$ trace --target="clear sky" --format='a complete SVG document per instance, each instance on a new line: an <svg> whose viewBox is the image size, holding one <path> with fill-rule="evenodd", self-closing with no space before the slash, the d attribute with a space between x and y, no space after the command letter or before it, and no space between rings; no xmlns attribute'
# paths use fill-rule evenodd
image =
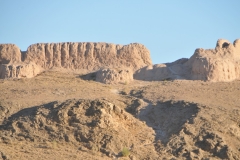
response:
<svg viewBox="0 0 240 160"><path fill-rule="evenodd" d="M152 60L154 64L159 63L171 62L180 58L189 58L194 52L195 48L214 48L216 43L217 39L222 38L227 39L232 42L236 39L240 37L240 0L149 0L55 0L0 0L0 43L13 43L20 47L24 52L30 44L44 42L106 42L119 44L138 43L144 44L150 51Z"/></svg>

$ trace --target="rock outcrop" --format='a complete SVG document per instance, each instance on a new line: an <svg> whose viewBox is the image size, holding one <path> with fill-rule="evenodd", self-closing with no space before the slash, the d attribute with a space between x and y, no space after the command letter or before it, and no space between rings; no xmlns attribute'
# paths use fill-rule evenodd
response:
<svg viewBox="0 0 240 160"><path fill-rule="evenodd" d="M186 72L186 67L181 64L185 63L188 59L184 58L182 59L181 59L171 63L163 64L150 65L142 68L135 72L134 77L134 79L150 81L168 80L179 79L185 79L187 73Z"/></svg>
<svg viewBox="0 0 240 160"><path fill-rule="evenodd" d="M215 49L204 49L200 48L195 50L194 54L189 59L183 58L171 63L152 65L150 54L146 47L140 44L134 43L125 46L106 43L89 43L91 42L75 43L70 42L64 43L39 43L30 45L26 52L21 52L17 46L13 44L0 44L0 78L25 77L32 77L44 70L48 70L54 68L75 70L84 69L90 71L97 72L97 81L105 83L109 83L128 82L132 80L131 75L133 70L134 76L133 74L134 79L151 81L168 80L181 79L198 80L211 81L215 82L220 81L230 81L240 79L240 39L235 40L233 44L226 40L220 39L217 42ZM128 68L128 73L123 69L121 73L112 68ZM101 69L103 68L110 68L108 69Z"/></svg>
<svg viewBox="0 0 240 160"><path fill-rule="evenodd" d="M41 43L30 45L24 58L24 62L34 62L42 67L42 68L49 69L53 67L61 67L69 69L80 69L97 70L103 67L128 67L136 70L141 68L152 63L150 58L150 54L146 47L140 44L135 43L127 45L122 46L108 43L73 43Z"/></svg>
<svg viewBox="0 0 240 160"><path fill-rule="evenodd" d="M17 63L21 62L21 53L19 48L14 44L0 44L0 65L2 64Z"/></svg>
<svg viewBox="0 0 240 160"><path fill-rule="evenodd" d="M149 150L152 158L157 159L157 155L154 150L155 150L153 145L145 145L144 142L149 144L154 143L154 131L148 127L118 106L111 103L106 100L81 100L71 99L63 102L52 102L45 105L29 108L20 111L9 118L0 127L0 135L4 135L13 137L18 140L28 140L40 143L44 141L50 142L54 141L71 143L79 147L79 150L99 152L107 155L110 157L117 157L119 152L121 152L122 148L126 147L130 148L131 153L138 159L142 158L149 159Z"/></svg>
<svg viewBox="0 0 240 160"><path fill-rule="evenodd" d="M205 50L201 48L195 50L195 52L190 59L181 59L174 62L173 63L161 64L145 67L135 72L134 77L135 79L144 80L158 80L179 79L200 80L217 82L218 81L230 81L240 79L240 39L235 40L233 44L226 40L220 39L217 42L215 49L207 49Z"/></svg>
<svg viewBox="0 0 240 160"><path fill-rule="evenodd" d="M107 68L109 69L100 69L96 74L96 81L101 82L107 84L121 83L125 84L130 82L133 81L133 72L129 69L111 69Z"/></svg>
<svg viewBox="0 0 240 160"><path fill-rule="evenodd" d="M85 42L81 43L74 43L69 42L65 43L40 43L34 44L29 46L26 52L21 52L17 46L13 44L0 44L0 65L1 70L0 73L0 78L11 78L32 77L44 70L55 68L61 68L73 70L84 69L91 71L96 71L102 68L123 68L130 68L130 70L136 70L141 68L152 63L149 52L145 46L140 44L134 43L127 45L118 45L107 43L90 43Z"/></svg>
<svg viewBox="0 0 240 160"><path fill-rule="evenodd" d="M34 63L28 63L30 64L24 63L17 64L4 64L0 65L0 79L11 78L30 78L34 77L38 74L42 72L42 68Z"/></svg>
<svg viewBox="0 0 240 160"><path fill-rule="evenodd" d="M221 39L217 41L216 48L214 49L206 49L208 50L200 49L196 49L196 50L193 56L184 65L190 68L190 76L189 78L193 80L197 80L220 81L231 81L240 78L240 45L239 40L235 40L233 44L226 40Z"/></svg>
<svg viewBox="0 0 240 160"><path fill-rule="evenodd" d="M34 77L42 71L41 67L37 65L33 62L26 63L22 62L23 56L25 55L24 53L22 54L19 48L14 44L0 44L0 79L9 78L24 78L22 77L30 78Z"/></svg>

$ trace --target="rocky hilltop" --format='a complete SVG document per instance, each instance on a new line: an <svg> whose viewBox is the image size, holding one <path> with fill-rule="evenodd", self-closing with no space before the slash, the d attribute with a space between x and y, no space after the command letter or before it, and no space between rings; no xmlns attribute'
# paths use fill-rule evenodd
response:
<svg viewBox="0 0 240 160"><path fill-rule="evenodd" d="M220 81L230 81L235 80L240 78L240 39L235 40L233 44L226 40L220 39L217 42L215 49L204 49L200 48L195 50L194 54L189 58L191 59L183 58L171 63L152 65L147 66L136 71L134 75L135 79L152 81L155 80L166 80L181 79L198 80L211 81L215 82Z"/></svg>
<svg viewBox="0 0 240 160"><path fill-rule="evenodd" d="M146 47L140 44L135 43L127 45L121 46L123 45L118 45L107 43L73 43L41 43L30 45L27 50L26 54L24 57L24 62L34 62L38 65L45 69L48 69L54 67L61 67L69 69L80 69L97 70L102 67L122 67L122 66L131 68L135 70L147 65L152 64L150 57L150 54Z"/></svg>
<svg viewBox="0 0 240 160"><path fill-rule="evenodd" d="M235 40L233 44L226 40L221 39L217 41L217 43L215 49L206 49L208 50L200 49L196 49L195 53L194 54L185 65L185 66L190 67L191 71L190 79L202 80L217 81L231 81L240 78L240 39Z"/></svg>
<svg viewBox="0 0 240 160"><path fill-rule="evenodd" d="M62 68L74 70L79 69L86 69L90 71L97 70L104 67L110 67L114 68L123 67L131 68L132 70L136 70L147 65L152 64L149 52L145 46L140 44L134 43L127 45L118 45L107 43L74 43L69 42L65 43L40 43L34 44L29 46L26 52L21 52L17 46L13 44L0 44L0 78L29 77L27 78L33 77L42 71L54 68Z"/></svg>
<svg viewBox="0 0 240 160"><path fill-rule="evenodd" d="M169 80L179 79L198 80L211 81L215 82L220 81L232 81L240 78L240 39L235 40L233 44L226 40L220 39L217 42L215 49L204 49L200 48L196 49L193 55L189 59L183 58L171 63L160 64L152 65L149 50L143 45L135 43L127 45L119 45L107 43L90 43L86 42L80 43L74 43L70 42L64 43L38 43L29 46L26 52L21 52L17 46L13 44L0 44L0 78L10 78L33 77L45 70L48 70L54 68L62 68L70 70L77 70L81 69L88 70L88 72L97 72L92 75L97 78L95 80L105 83L124 83L133 79L150 81ZM126 77L121 72L127 70ZM113 72L106 73L101 71L108 70ZM120 73L116 73L118 69Z"/></svg>

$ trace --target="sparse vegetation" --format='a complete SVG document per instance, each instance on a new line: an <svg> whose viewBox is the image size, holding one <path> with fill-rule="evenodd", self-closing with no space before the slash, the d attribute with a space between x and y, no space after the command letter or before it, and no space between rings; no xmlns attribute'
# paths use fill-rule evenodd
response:
<svg viewBox="0 0 240 160"><path fill-rule="evenodd" d="M126 157L130 155L130 152L128 148L126 147L124 147L121 153L123 157Z"/></svg>

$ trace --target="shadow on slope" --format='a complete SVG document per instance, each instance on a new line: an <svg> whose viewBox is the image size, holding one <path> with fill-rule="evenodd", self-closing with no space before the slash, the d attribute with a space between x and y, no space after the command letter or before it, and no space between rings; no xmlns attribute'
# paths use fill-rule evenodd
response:
<svg viewBox="0 0 240 160"><path fill-rule="evenodd" d="M80 78L84 80L88 80L91 81L89 80L94 81L96 80L96 76L97 72L89 72L91 73L84 74L79 76L78 78Z"/></svg>
<svg viewBox="0 0 240 160"><path fill-rule="evenodd" d="M140 120L145 121L148 126L154 129L156 136L155 141L161 140L162 144L167 144L169 141L172 135L177 134L182 130L184 124L187 123L193 123L193 120L196 116L199 110L197 104L184 102L185 101L180 101L176 102L172 101L166 101L168 102L163 102L159 103L156 105L151 105L151 104L139 109L137 116Z"/></svg>

